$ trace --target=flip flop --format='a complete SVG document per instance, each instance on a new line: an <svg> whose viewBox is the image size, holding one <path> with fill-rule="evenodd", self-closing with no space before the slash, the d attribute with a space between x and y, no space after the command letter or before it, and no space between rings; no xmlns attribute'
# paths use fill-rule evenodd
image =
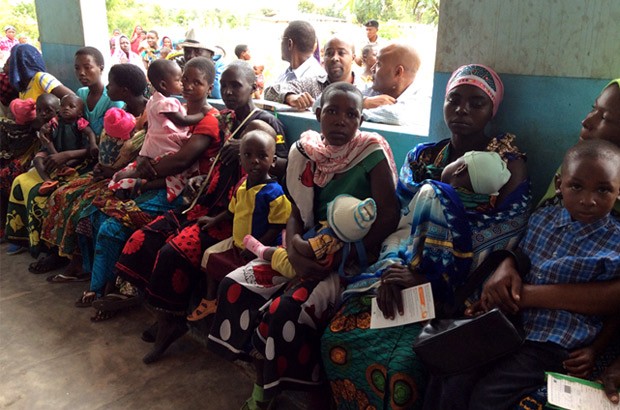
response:
<svg viewBox="0 0 620 410"><path fill-rule="evenodd" d="M60 283L81 282L85 282L90 280L90 275L83 275L75 276L63 274L59 274L53 275L46 277L46 281L50 283Z"/></svg>
<svg viewBox="0 0 620 410"><path fill-rule="evenodd" d="M98 299L93 302L92 307L100 311L110 312L111 311L115 311L139 305L142 301L142 298L139 296L132 296L114 293L110 293Z"/></svg>
<svg viewBox="0 0 620 410"><path fill-rule="evenodd" d="M217 300L208 300L203 298L198 305L191 314L187 315L186 319L189 321L197 321L205 318L215 313L217 309Z"/></svg>
<svg viewBox="0 0 620 410"><path fill-rule="evenodd" d="M72 167L68 167L66 166L57 171L57 176L63 176L61 177L68 176L69 176L75 173L76 171L76 169Z"/></svg>
<svg viewBox="0 0 620 410"><path fill-rule="evenodd" d="M46 196L51 194L58 186L59 185L59 181L53 180L50 180L43 182L40 186L38 190L38 194L42 196Z"/></svg>

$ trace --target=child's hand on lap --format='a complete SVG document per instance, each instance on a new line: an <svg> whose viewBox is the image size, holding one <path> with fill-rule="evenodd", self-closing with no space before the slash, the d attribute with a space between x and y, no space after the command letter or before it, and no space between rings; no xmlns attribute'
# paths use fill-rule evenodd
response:
<svg viewBox="0 0 620 410"><path fill-rule="evenodd" d="M584 378L588 378L593 371L596 358L595 350L591 347L587 347L578 349L571 352L568 359L563 362L563 365L569 375L575 377Z"/></svg>

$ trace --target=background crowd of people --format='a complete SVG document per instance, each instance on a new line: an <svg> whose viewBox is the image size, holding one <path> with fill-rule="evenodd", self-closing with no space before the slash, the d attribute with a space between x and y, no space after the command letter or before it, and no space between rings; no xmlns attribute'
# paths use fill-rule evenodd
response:
<svg viewBox="0 0 620 410"><path fill-rule="evenodd" d="M589 378L615 327L606 318L617 314L620 261L620 80L611 81L597 98L547 195L533 211L526 157L509 131L490 136L486 130L506 97L501 77L490 67L474 63L455 68L447 84L443 108L447 135L432 135L434 141L413 146L403 164L397 164L387 141L379 134L359 129L363 121L400 125L429 123L430 95L416 76L422 60L413 46L381 39L377 20L365 23L368 44L359 51L346 35L335 34L320 44L311 23L292 20L283 31L279 53L289 65L274 83L265 84L260 63L252 62L251 46L242 43L233 51L238 60L225 62L226 51L199 39L191 29L182 42L136 26L131 36L114 31L108 57L92 46L77 49L72 63L81 88L72 91L47 71L42 54L30 44L14 44L15 30L5 29L11 53L0 79L5 116L0 119L1 228L10 255L28 251L35 259L29 267L30 274L45 274L63 266L65 271L46 277L50 283L91 282L74 303L77 308L93 308L92 322L111 320L126 307L146 304L156 318L141 336L153 346L142 359L147 365L158 361L172 343L188 331L188 321L209 320L208 347L225 358L252 361L257 371L253 392L243 408L268 409L283 389L316 389L316 400L332 400L338 408L514 408L528 400L537 402L547 369ZM379 329L369 329L371 298L388 320L403 312L400 290L429 281L436 303L450 304L456 291L482 262L497 251L511 251L481 290L478 309L499 308L522 319L526 341L520 350L472 374L439 379L428 372L411 347L422 326L418 323ZM258 96L315 114L320 130L290 136L280 120L254 104ZM361 218L373 215L363 230L349 218L344 231L340 221L347 212ZM610 385L618 384L615 362L602 377ZM352 207L340 207L343 194L357 200ZM520 271L522 257L532 260L531 271ZM224 109L212 107L207 97L222 99ZM107 79L102 78L106 61L113 62ZM268 258L264 248L277 247Z"/></svg>

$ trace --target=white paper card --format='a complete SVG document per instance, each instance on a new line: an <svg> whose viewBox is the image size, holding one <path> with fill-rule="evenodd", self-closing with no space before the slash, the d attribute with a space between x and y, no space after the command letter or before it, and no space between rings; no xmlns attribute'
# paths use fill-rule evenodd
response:
<svg viewBox="0 0 620 410"><path fill-rule="evenodd" d="M620 405L611 403L607 398L602 389L602 385L590 381L555 373L547 373L548 402L552 405L561 408L571 410L590 410L595 409L599 410L620 409Z"/></svg>
<svg viewBox="0 0 620 410"><path fill-rule="evenodd" d="M370 328L375 329L405 325L405 324L414 323L431 319L435 317L434 304L430 282L425 284L402 290L403 308L403 316L399 315L397 311L394 320L386 319L378 306L375 298L372 299L371 319Z"/></svg>

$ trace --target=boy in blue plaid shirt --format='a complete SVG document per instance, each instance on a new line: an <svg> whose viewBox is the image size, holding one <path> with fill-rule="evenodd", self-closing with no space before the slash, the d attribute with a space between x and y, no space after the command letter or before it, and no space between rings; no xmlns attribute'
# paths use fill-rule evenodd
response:
<svg viewBox="0 0 620 410"><path fill-rule="evenodd" d="M603 140L583 141L568 150L564 158L561 175L555 183L562 196L563 206L552 206L541 208L530 217L526 234L519 246L519 251L531 260L530 272L522 272L524 283L535 285L569 283L583 283L620 278L620 222L609 215L616 200L620 195L620 147ZM569 358L569 352L589 346L601 331L604 322L600 316L578 314L563 310L531 308L521 310L520 316L525 333L525 342L518 351L476 371L441 379L432 377L425 403L425 409L492 409L513 408L521 398L544 383L546 371L565 372L565 360ZM511 269L518 269L513 262Z"/></svg>

